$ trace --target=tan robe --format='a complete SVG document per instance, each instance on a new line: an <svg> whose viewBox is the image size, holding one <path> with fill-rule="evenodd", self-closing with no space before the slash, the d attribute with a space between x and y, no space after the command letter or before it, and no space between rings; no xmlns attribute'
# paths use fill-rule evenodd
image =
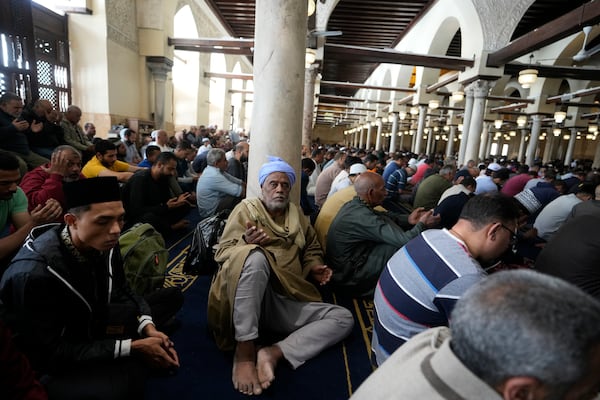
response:
<svg viewBox="0 0 600 400"><path fill-rule="evenodd" d="M313 266L323 264L322 251L313 229L294 204L289 205L283 225L279 225L272 219L260 199L245 199L231 213L219 244L215 259L221 265L211 284L208 302L208 325L216 340L218 347L224 350L232 350L235 344L233 322L232 324L233 306L237 286L245 260L251 251L256 248L262 248L272 269L271 284L275 291L298 301L322 301L318 290L307 278ZM248 221L264 231L272 239L267 245L262 246L246 243L242 237L246 230L246 225Z"/></svg>

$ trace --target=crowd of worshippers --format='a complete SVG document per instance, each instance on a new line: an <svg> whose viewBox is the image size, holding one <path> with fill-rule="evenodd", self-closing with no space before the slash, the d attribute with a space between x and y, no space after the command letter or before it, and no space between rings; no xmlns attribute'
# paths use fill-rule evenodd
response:
<svg viewBox="0 0 600 400"><path fill-rule="evenodd" d="M225 210L231 211L214 256L220 267L214 275L208 295L208 328L220 350L233 351L232 378L234 389L248 395L259 395L273 384L277 366L284 360L293 370L349 335L355 322L350 310L323 301L321 287L326 285L337 294L374 299L374 319L371 361L379 368L356 393L356 398L389 398L392 393L403 393L402 398L591 398L599 391L600 345L600 235L590 234L600 221L600 180L595 171L580 165L567 170L547 165L525 165L500 159L457 166L454 157L375 152L337 146L304 148L300 172L275 155L259 169L260 198L246 198L248 141L204 127L180 132L171 139L165 130L156 130L142 148L134 130L121 129L121 143L100 139L84 148L60 142L61 131L44 100L39 104L47 121L21 118L22 100L7 93L0 97L0 143L19 147L0 151L0 300L2 304L0 318L0 390L17 398L45 399L96 398L142 398L148 369L178 369L180 360L168 332L184 298L177 288L162 289L144 297L134 294L125 280L118 242L121 231L138 222L148 222L164 235L188 227L186 216L194 207L203 219ZM65 115L74 132L84 132L78 124L81 111L71 106ZM28 138L51 130L58 141L47 147ZM290 193L297 180L300 186L300 206L290 201ZM47 149L44 157L32 150Z"/></svg>

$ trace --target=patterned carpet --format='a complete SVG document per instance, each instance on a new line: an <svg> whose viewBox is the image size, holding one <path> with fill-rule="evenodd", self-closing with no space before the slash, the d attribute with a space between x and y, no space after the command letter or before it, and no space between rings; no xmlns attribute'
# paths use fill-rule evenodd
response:
<svg viewBox="0 0 600 400"><path fill-rule="evenodd" d="M158 399L175 398L179 400L192 399L241 399L247 397L236 392L231 383L232 354L219 351L206 329L206 311L210 277L184 275L182 269L192 235L191 230L182 236L167 241L170 254L170 259L165 286L178 286L184 290L185 304L178 317L182 322L182 327L172 336L181 359L181 369L173 376L161 376L150 379L147 386L146 399ZM343 298L326 291L323 294L325 300L342 305L351 310L355 318L355 327L350 336L341 343L327 350L294 371L285 363L277 367L275 383L261 397L272 399L300 400L315 399L347 399L372 371L370 360L370 341L373 323L373 306L370 300Z"/></svg>

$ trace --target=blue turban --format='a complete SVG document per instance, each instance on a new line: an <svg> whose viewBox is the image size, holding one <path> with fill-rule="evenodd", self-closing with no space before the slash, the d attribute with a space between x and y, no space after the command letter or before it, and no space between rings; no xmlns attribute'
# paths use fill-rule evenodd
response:
<svg viewBox="0 0 600 400"><path fill-rule="evenodd" d="M284 173L288 176L290 183L290 187L294 184L296 179L296 175L294 169L287 163L282 159L278 157L268 156L269 162L263 164L259 172L259 183L261 187L268 176L272 173L276 172L280 172Z"/></svg>

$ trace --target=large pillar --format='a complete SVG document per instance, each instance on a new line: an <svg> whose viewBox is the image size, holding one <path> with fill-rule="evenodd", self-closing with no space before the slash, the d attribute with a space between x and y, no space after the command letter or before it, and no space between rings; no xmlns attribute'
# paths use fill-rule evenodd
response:
<svg viewBox="0 0 600 400"><path fill-rule="evenodd" d="M521 136L520 141L519 148L517 156L517 161L521 163L524 162L525 143L525 139L527 134L527 129L523 129L519 132L521 132Z"/></svg>
<svg viewBox="0 0 600 400"><path fill-rule="evenodd" d="M570 131L571 132L565 157L564 162L563 164L566 166L570 166L571 162L573 158L574 149L576 141L576 137L578 129L576 128L571 128Z"/></svg>
<svg viewBox="0 0 600 400"><path fill-rule="evenodd" d="M270 0L256 0L255 47L253 59L254 91L251 137L251 150L249 156L248 184L247 197L256 197L260 195L260 188L258 184L259 169L267 160L268 155L277 156L287 161L297 172L298 181L293 187L291 198L297 204L299 197L304 91L305 63L305 49L307 25L307 1L280 0L275 8Z"/></svg>
<svg viewBox="0 0 600 400"><path fill-rule="evenodd" d="M600 168L600 145L597 144L593 161L592 168ZM577 133L573 134L572 133L572 137L577 135L575 134Z"/></svg>
<svg viewBox="0 0 600 400"><path fill-rule="evenodd" d="M310 149L312 142L312 135L314 112L314 101L315 83L318 72L317 68L312 64L309 68L305 68L304 91L303 121L302 134L302 145L306 146Z"/></svg>
<svg viewBox="0 0 600 400"><path fill-rule="evenodd" d="M418 155L421 151L422 139L425 127L426 118L427 114L427 106L423 105L419 105L419 114L417 130L416 135L413 142L413 147L412 151Z"/></svg>
<svg viewBox="0 0 600 400"><path fill-rule="evenodd" d="M390 140L389 153L391 154L396 151L396 142L398 134L399 117L399 113L397 112L393 112L392 115L392 128Z"/></svg>
<svg viewBox="0 0 600 400"><path fill-rule="evenodd" d="M368 126L367 128L367 132L365 148L368 149L370 149L371 144L372 132L372 126L371 122L367 121Z"/></svg>
<svg viewBox="0 0 600 400"><path fill-rule="evenodd" d="M472 109L473 111L474 94L473 83L465 88L465 106L463 116L463 123L462 138L460 141L458 156L457 165L464 165L466 160L465 161L465 156L469 134L469 130L471 119Z"/></svg>
<svg viewBox="0 0 600 400"><path fill-rule="evenodd" d="M542 163L545 164L549 162L552 158L552 154L556 143L558 139L559 138L554 136L551 129L548 129L546 137L546 141L542 158Z"/></svg>
<svg viewBox="0 0 600 400"><path fill-rule="evenodd" d="M382 132L383 124L380 118L378 118L376 123L377 129L377 135L376 139L375 150L378 151L380 150L382 146L381 144Z"/></svg>
<svg viewBox="0 0 600 400"><path fill-rule="evenodd" d="M534 163L536 150L537 148L539 137L541 129L542 115L534 115L532 118L532 124L530 137L526 152L525 163L531 167Z"/></svg>
<svg viewBox="0 0 600 400"><path fill-rule="evenodd" d="M165 57L148 56L146 59L147 66L151 71L154 82L154 123L156 129L164 129L166 96L166 82L168 73L172 71L173 61Z"/></svg>
<svg viewBox="0 0 600 400"><path fill-rule="evenodd" d="M456 136L457 126L455 125L451 125L450 127L447 145L446 150L446 157L452 156L453 155L454 143L454 139Z"/></svg>
<svg viewBox="0 0 600 400"><path fill-rule="evenodd" d="M488 141L490 138L491 133L489 129L490 125L488 124L484 124L483 129L481 136L481 142L479 148L478 159L480 160L474 160L476 161L483 160L486 158L485 149L486 151Z"/></svg>
<svg viewBox="0 0 600 400"><path fill-rule="evenodd" d="M490 82L483 80L477 80L470 85L473 91L473 100L471 116L469 123L468 133L466 141L466 146L464 154L463 163L471 159L476 160L478 157L479 147L482 131L486 100L490 87ZM463 129L463 141L465 141L465 133Z"/></svg>
<svg viewBox="0 0 600 400"><path fill-rule="evenodd" d="M429 127L426 145L426 154L432 154L433 152L433 140L436 133L434 131L432 127Z"/></svg>

